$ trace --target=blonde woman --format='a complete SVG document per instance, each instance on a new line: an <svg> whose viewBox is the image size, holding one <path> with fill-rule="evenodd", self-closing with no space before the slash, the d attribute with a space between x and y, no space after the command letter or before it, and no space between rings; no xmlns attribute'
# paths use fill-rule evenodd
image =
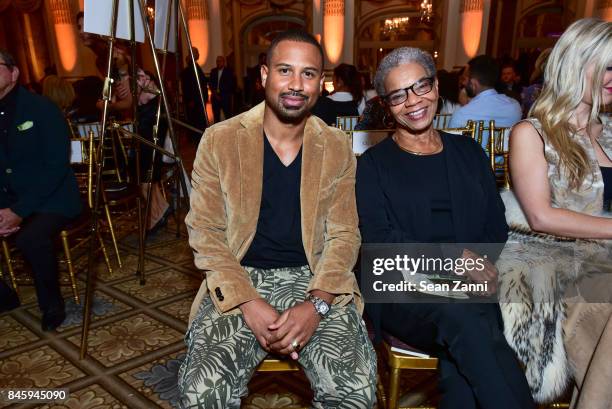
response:
<svg viewBox="0 0 612 409"><path fill-rule="evenodd" d="M508 246L500 258L500 293L507 301L502 307L507 339L525 365L528 380L536 400L542 402L558 398L572 379L575 386L572 402L572 408L589 409L612 408L612 307L610 303L612 232L612 219L603 211L612 194L612 119L600 113L602 106L612 103L612 23L594 19L583 19L572 24L560 38L551 53L545 70L543 90L530 111L530 118L514 126L510 138L510 167L514 193L518 201L509 193L505 194L506 216L513 233L509 242L514 241L516 246Z"/></svg>
<svg viewBox="0 0 612 409"><path fill-rule="evenodd" d="M66 116L75 99L75 92L72 85L64 79L56 75L50 75L45 78L42 85L43 89L43 95L47 97L59 107Z"/></svg>

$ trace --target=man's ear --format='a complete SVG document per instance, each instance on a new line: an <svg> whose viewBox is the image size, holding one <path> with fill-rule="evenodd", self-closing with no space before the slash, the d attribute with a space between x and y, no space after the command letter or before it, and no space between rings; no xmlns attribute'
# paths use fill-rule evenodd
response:
<svg viewBox="0 0 612 409"><path fill-rule="evenodd" d="M265 65L261 65L260 70L261 77L262 83L262 85L265 89L269 68L268 70L268 66L264 64Z"/></svg>
<svg viewBox="0 0 612 409"><path fill-rule="evenodd" d="M18 67L17 66L13 66L11 76L12 82L17 82L20 72Z"/></svg>

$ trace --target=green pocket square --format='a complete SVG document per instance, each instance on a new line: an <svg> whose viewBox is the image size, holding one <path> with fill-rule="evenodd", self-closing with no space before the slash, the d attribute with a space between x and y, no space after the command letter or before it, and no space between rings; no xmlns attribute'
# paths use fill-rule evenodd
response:
<svg viewBox="0 0 612 409"><path fill-rule="evenodd" d="M31 121L26 121L16 127L20 131L24 131L33 127L34 123Z"/></svg>

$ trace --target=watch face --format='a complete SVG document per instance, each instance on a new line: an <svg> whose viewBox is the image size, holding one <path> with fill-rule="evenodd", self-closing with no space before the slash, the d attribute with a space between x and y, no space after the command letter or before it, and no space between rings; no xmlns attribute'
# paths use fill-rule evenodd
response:
<svg viewBox="0 0 612 409"><path fill-rule="evenodd" d="M327 314L330 308L325 302L321 302L320 304L319 302L318 309L320 314L323 315Z"/></svg>

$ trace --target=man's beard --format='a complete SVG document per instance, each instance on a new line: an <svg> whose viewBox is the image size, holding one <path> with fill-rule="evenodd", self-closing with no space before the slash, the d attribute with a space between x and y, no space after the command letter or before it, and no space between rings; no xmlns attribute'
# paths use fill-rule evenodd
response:
<svg viewBox="0 0 612 409"><path fill-rule="evenodd" d="M266 104L272 108L276 115L282 122L291 123L299 123L306 117L309 115L311 106L307 102L311 99L307 96L298 92L285 92L287 93L282 93L274 100L266 94ZM282 102L282 98L286 96L304 98L304 103L302 106L298 107L285 106Z"/></svg>
<svg viewBox="0 0 612 409"><path fill-rule="evenodd" d="M472 98L476 95L475 94L474 90L469 82L468 82L465 87L466 93L468 97Z"/></svg>

